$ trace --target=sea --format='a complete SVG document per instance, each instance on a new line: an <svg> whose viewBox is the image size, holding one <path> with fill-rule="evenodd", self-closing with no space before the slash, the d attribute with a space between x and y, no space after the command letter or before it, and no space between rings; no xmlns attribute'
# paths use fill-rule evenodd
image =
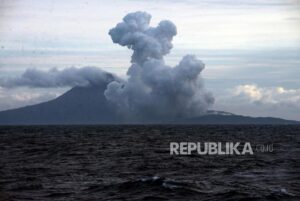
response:
<svg viewBox="0 0 300 201"><path fill-rule="evenodd" d="M200 201L271 200L300 200L300 126L284 125L280 126L264 125L131 125L91 125L87 126L5 126L0 127L0 201L34 200L39 201L57 200L66 201L72 200L137 201L161 201L165 200L176 201ZM180 143L185 142L216 142L250 143L254 154L201 154L194 152L187 154L170 154L170 146L172 142Z"/></svg>

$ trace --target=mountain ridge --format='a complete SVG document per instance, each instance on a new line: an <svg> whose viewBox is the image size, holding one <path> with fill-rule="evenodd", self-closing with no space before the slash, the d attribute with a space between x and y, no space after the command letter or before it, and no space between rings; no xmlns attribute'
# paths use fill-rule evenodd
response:
<svg viewBox="0 0 300 201"><path fill-rule="evenodd" d="M252 117L240 115L222 111L208 110L206 114L201 116L190 118L172 120L168 121L148 122L133 122L125 123L115 110L114 106L108 102L104 96L105 84L99 86L79 87L75 87L55 99L34 105L4 111L0 112L0 125L72 125L105 124L300 124L300 122L291 120L287 120L279 118L269 117Z"/></svg>

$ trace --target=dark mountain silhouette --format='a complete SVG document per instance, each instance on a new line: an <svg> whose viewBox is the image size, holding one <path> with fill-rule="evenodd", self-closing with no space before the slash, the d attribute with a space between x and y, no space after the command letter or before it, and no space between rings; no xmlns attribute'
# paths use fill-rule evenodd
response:
<svg viewBox="0 0 300 201"><path fill-rule="evenodd" d="M106 86L104 83L103 86L75 87L59 97L53 100L46 102L30 106L0 112L0 125L32 125L67 124L115 124L122 123L122 121L115 112L113 105L107 102L103 94ZM300 122L269 117L251 117L232 114L233 113L209 110L206 115L193 118L183 119L177 119L176 121L162 122L156 122L156 123L179 124L299 124Z"/></svg>
<svg viewBox="0 0 300 201"><path fill-rule="evenodd" d="M116 122L116 116L113 111L113 107L107 102L103 94L105 84L103 87L99 86L89 87L76 87L68 91L61 96L53 100L46 102L30 106L23 107L18 109L14 109L0 112L0 125L8 125L23 124L27 125L46 124L85 124L112 123Z"/></svg>
<svg viewBox="0 0 300 201"><path fill-rule="evenodd" d="M179 124L280 124L278 125L287 124L300 124L300 122L291 120L287 120L279 118L269 117L253 117L238 115L221 111L207 111L209 112L205 115L201 116L187 119L183 119L178 121Z"/></svg>

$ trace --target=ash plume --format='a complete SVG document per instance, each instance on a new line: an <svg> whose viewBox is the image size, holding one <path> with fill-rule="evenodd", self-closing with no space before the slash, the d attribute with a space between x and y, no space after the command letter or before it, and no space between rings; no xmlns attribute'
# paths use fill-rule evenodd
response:
<svg viewBox="0 0 300 201"><path fill-rule="evenodd" d="M61 70L56 69L58 68L53 68L48 71L44 71L36 69L28 69L19 77L12 78L0 79L0 86L8 88L21 87L25 87L23 86L30 87L48 88L57 87L66 87L85 86L94 85L107 84L115 80L119 80L116 76L110 73L104 71L96 67L87 67L79 68L71 67Z"/></svg>
<svg viewBox="0 0 300 201"><path fill-rule="evenodd" d="M100 85L105 89L104 94L106 101L113 105L115 109L124 122L156 122L167 120L197 116L203 114L213 104L214 100L212 94L205 89L201 73L205 66L203 62L198 59L193 55L185 55L176 66L172 67L166 64L163 57L170 52L173 46L172 41L177 32L176 26L170 21L165 20L160 22L155 28L150 26L151 15L145 12L134 12L125 16L122 21L109 31L112 41L115 43L133 50L131 61L131 65L127 71L128 79L121 79L114 75L95 67L74 68L74 67L61 70L54 68L48 71L43 71L35 69L28 69L18 78L0 78L0 86L8 88L25 86L45 88L56 87L95 86Z"/></svg>
<svg viewBox="0 0 300 201"><path fill-rule="evenodd" d="M106 99L116 104L119 109L120 113L130 119L159 120L187 117L191 117L203 114L214 101L212 94L205 90L201 76L201 72L204 68L204 64L193 55L185 55L176 67L171 67L165 64L163 56L169 53L173 46L172 41L173 37L177 34L176 26L170 21L161 21L156 28L150 26L151 15L145 12L135 12L125 16L122 21L109 31L112 41L122 46L126 46L133 51L131 62L132 64L129 68L127 74L129 76L128 80L120 82L114 81L108 84L105 94Z"/></svg>

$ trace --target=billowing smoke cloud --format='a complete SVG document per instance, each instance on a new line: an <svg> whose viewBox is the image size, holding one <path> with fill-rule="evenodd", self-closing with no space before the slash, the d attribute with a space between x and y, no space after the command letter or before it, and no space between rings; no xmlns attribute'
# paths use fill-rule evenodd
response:
<svg viewBox="0 0 300 201"><path fill-rule="evenodd" d="M148 26L150 25L151 15L145 12L135 12L127 15L123 18L123 22L119 23L116 27L110 30L109 33L114 43L116 43L134 50L132 57L132 63L137 63L141 65L149 58L162 59L163 55L168 54L173 46L171 42L173 38L177 33L176 26L171 22L166 20L160 22L158 26L154 28Z"/></svg>
<svg viewBox="0 0 300 201"><path fill-rule="evenodd" d="M173 38L177 33L176 26L170 21L162 21L155 27L149 27L151 15L145 12L135 12L124 16L123 21L109 31L111 37L113 42L133 50L133 54L131 60L132 65L129 68L127 74L129 79L123 80L110 73L105 72L96 67L74 68L68 68L63 70L53 69L46 71L42 71L35 69L29 69L20 78L0 79L0 86L8 88L21 86L36 87L67 87L95 85L107 86L104 94L107 100L115 105L116 109L122 117L130 122L135 121L154 121L167 120L185 117L191 117L203 114L214 101L213 95L205 90L201 76L201 73L204 68L204 64L193 55L185 55L176 67L171 67L165 64L163 56L169 53L173 46L172 43Z"/></svg>
<svg viewBox="0 0 300 201"><path fill-rule="evenodd" d="M78 68L73 67L60 70L53 68L48 71L43 71L35 69L28 69L19 77L12 78L0 79L0 86L8 88L27 86L28 87L38 87L42 88L59 87L67 87L82 86L97 85L106 83L107 84L113 81L119 79L115 75L106 72L98 68L94 67L90 67Z"/></svg>
<svg viewBox="0 0 300 201"><path fill-rule="evenodd" d="M105 95L108 100L116 104L119 108L121 113L135 119L153 120L186 117L190 117L203 114L214 101L213 95L204 89L203 82L200 73L204 68L204 64L193 55L187 55L181 60L177 66L171 67L164 63L163 56L169 53L172 46L172 39L177 33L175 25L169 21L161 21L157 27L149 27L151 17L148 13L142 12L135 12L127 15L123 18L123 22L120 23L114 28L109 31L112 41L133 50L132 63L127 73L129 79L123 82L115 81L108 84Z"/></svg>

